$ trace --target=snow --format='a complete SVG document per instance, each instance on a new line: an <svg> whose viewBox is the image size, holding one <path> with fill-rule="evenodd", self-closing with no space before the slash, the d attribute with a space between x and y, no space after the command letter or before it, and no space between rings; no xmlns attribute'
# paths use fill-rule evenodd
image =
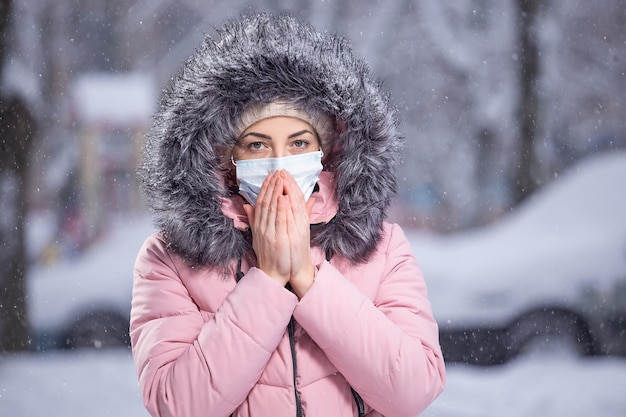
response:
<svg viewBox="0 0 626 417"><path fill-rule="evenodd" d="M622 393L626 382L626 359L581 359L547 356L520 360L504 366L484 368L456 365L448 367L448 380L446 390L421 416L426 417L519 417L538 416L555 417L583 417L599 415L606 417L623 417L626 413L626 396ZM79 416L102 417L148 417L141 400L130 352L126 349L101 351L53 352L42 354L17 354L5 357L0 363L0 415L4 417L54 417Z"/></svg>
<svg viewBox="0 0 626 417"><path fill-rule="evenodd" d="M141 401L133 365L129 349L117 350L73 352L59 351L42 354L17 354L5 357L0 363L0 415L4 417L83 416L98 417L102 416L131 417L149 416Z"/></svg>
<svg viewBox="0 0 626 417"><path fill-rule="evenodd" d="M475 369L468 365L461 365L448 366L448 382L445 392L421 415L430 417L441 416L470 417L522 417L535 416L558 417L595 416L599 415L615 417L626 415L626 398L623 391L626 381L626 361L618 359L603 359L581 360L569 357L546 356L538 358L528 358L506 366Z"/></svg>
<svg viewBox="0 0 626 417"><path fill-rule="evenodd" d="M417 258L426 277L435 314L441 322L483 321L496 317L504 318L539 304L576 304L592 288L599 293L609 290L615 283L626 279L626 194L622 182L626 175L626 152L615 152L587 159L538 192L533 198L496 224L485 228L447 236L439 235L409 234Z"/></svg>
<svg viewBox="0 0 626 417"><path fill-rule="evenodd" d="M617 277L626 277L626 222L622 221L626 208L626 194L621 183L626 176L626 153L615 152L583 162L502 221L490 227L450 236L439 236L408 233L426 276L436 317L442 322L478 317L511 311L540 297L557 296L563 299L582 284L607 285ZM601 415L611 417L626 416L626 396L622 393L626 382L626 358L607 357L581 358L556 352L521 357L500 366L484 367L457 364L449 365L447 389L422 415L432 417L548 416L552 417ZM141 400L129 349L109 349L7 354L0 358L0 416L147 416ZM99 295L128 302L132 264L141 242L153 230L148 219L122 220L101 243L79 260L33 271L30 279L43 285L32 294L33 307L34 320L44 325L63 320L79 300Z"/></svg>
<svg viewBox="0 0 626 417"><path fill-rule="evenodd" d="M27 282L29 295L28 309L30 322L37 330L66 322L71 318L90 307L111 307L126 314L130 309L130 298L132 283L132 270L137 253L144 240L154 231L151 220L146 217L132 217L118 220L111 230L107 238L97 243L84 255L77 259L69 259L50 266L42 265L36 267L31 273Z"/></svg>
<svg viewBox="0 0 626 417"><path fill-rule="evenodd" d="M153 112L157 93L152 76L137 72L111 75L110 73L87 73L77 78L72 91L73 105L80 121L86 125L96 125L100 123L108 123L116 125L124 125L143 124L150 119Z"/></svg>

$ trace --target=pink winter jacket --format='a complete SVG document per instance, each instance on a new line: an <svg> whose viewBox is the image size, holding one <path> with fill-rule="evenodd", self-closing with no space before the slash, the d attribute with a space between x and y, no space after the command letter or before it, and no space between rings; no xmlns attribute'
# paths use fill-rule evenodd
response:
<svg viewBox="0 0 626 417"><path fill-rule="evenodd" d="M408 241L398 225L385 224L381 241L368 263L355 266L337 255L328 262L318 248L312 248L312 258L317 268L314 284L301 300L253 265L242 264L245 275L239 282L208 268L192 267L166 249L166 244L158 234L149 237L139 252L135 266L131 321L131 341L142 394L147 409L154 417L247 416L296 417L297 395L305 416L357 416L357 407L351 392L351 386L363 399L366 416L416 416L428 406L443 389L445 381L444 364L438 341L438 327L433 317L425 283ZM292 316L295 321L294 355L287 330Z"/></svg>

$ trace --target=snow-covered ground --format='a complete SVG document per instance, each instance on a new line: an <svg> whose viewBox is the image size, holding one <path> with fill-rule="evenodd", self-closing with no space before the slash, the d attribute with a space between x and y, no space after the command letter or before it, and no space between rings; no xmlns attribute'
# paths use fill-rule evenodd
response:
<svg viewBox="0 0 626 417"><path fill-rule="evenodd" d="M574 169L545 194L540 193L534 201L516 211L507 219L489 228L448 237L409 235L424 270L437 319L459 321L466 313L482 320L487 307L491 315L508 307L521 308L515 301L527 303L548 294L566 297L576 282L584 286L589 282L601 285L626 277L626 195L622 184L626 174L626 153L616 153L601 158L591 159ZM560 353L544 353L516 359L501 366L483 368L464 365L449 365L447 389L423 415L449 417L533 416L562 417L590 416L626 417L626 358L597 357L584 359ZM130 351L125 348L99 351L80 350L14 354L0 357L0 417L63 416L147 416L140 399ZM88 297L105 296L128 304L132 264L139 246L152 227L143 219L131 219L78 261L68 264L34 270L29 278L31 287L32 317L41 326L67 319L75 306L90 304ZM531 271L548 271L542 275Z"/></svg>
<svg viewBox="0 0 626 417"><path fill-rule="evenodd" d="M448 381L446 391L421 415L425 417L586 417L592 416L617 417L626 416L626 359L581 359L565 356L544 356L519 360L503 366L484 368L454 365L448 367ZM66 417L70 416L109 417L148 417L140 398L132 361L129 350L118 350L70 352L59 351L42 354L22 354L5 357L0 360L0 417Z"/></svg>

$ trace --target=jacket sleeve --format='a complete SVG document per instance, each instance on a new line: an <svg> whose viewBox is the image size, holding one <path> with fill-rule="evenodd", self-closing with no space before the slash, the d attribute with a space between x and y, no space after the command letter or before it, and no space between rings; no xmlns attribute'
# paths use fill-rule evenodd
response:
<svg viewBox="0 0 626 417"><path fill-rule="evenodd" d="M382 241L386 248L386 266L373 302L328 262L323 263L318 270L314 283L295 309L294 317L368 405L383 415L404 416L417 416L441 393L445 384L445 367L439 343L438 328L433 316L423 276L414 257L409 243L399 226L386 225L388 237Z"/></svg>
<svg viewBox="0 0 626 417"><path fill-rule="evenodd" d="M160 239L151 236L140 251L135 264L130 330L133 353L144 403L153 417L189 417L202 415L227 416L242 402L259 378L269 359L281 339L298 299L257 269L252 268L227 296L214 316L205 320L180 279L174 262ZM202 276L201 279L224 280L221 276Z"/></svg>

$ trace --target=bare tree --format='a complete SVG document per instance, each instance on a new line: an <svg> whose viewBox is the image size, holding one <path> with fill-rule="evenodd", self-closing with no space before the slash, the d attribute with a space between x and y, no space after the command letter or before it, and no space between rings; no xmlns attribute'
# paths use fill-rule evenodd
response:
<svg viewBox="0 0 626 417"><path fill-rule="evenodd" d="M26 266L24 229L26 208L25 185L29 151L31 147L33 135L33 120L27 107L19 97L6 95L3 91L0 95L0 263L0 351L15 350L25 350L28 346L28 324L25 305L25 272ZM7 34L10 29L11 0L0 0L0 71L3 67Z"/></svg>
<svg viewBox="0 0 626 417"><path fill-rule="evenodd" d="M516 112L517 132L517 141L516 160L513 165L512 174L513 205L517 204L533 193L539 186L537 175L538 171L538 160L535 145L540 127L540 113L539 108L538 85L540 74L540 63L538 39L535 25L543 2L536 0L518 0L516 4L518 17L518 41L517 50L519 86L519 95Z"/></svg>

